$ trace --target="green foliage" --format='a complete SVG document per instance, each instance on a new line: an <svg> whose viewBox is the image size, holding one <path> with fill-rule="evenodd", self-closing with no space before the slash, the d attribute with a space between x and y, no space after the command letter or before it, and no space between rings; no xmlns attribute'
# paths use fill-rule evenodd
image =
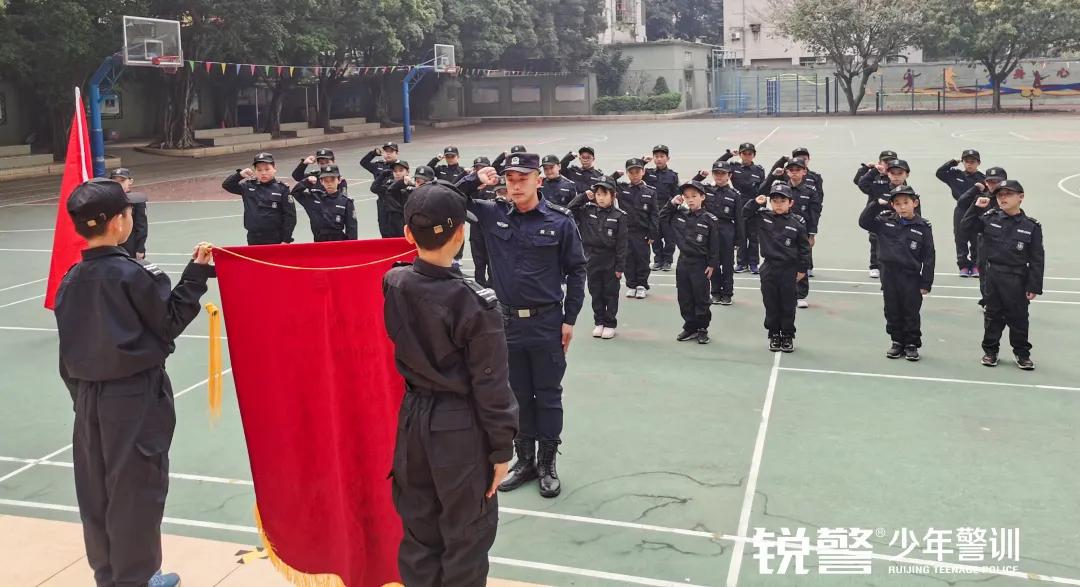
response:
<svg viewBox="0 0 1080 587"><path fill-rule="evenodd" d="M624 77L633 58L623 56L621 51L617 49L603 48L598 53L593 63L593 69L597 79L598 88L600 96L617 96Z"/></svg>
<svg viewBox="0 0 1080 587"><path fill-rule="evenodd" d="M644 97L636 96L607 96L599 98L595 103L595 111L599 114L634 112L666 112L676 109L681 105L682 97L679 93L667 93L658 95Z"/></svg>
<svg viewBox="0 0 1080 587"><path fill-rule="evenodd" d="M651 0L645 4L646 35L649 40L678 39L723 45L723 0Z"/></svg>
<svg viewBox="0 0 1080 587"><path fill-rule="evenodd" d="M670 91L665 78L662 76L658 76L651 94L656 95L660 95L670 93Z"/></svg>

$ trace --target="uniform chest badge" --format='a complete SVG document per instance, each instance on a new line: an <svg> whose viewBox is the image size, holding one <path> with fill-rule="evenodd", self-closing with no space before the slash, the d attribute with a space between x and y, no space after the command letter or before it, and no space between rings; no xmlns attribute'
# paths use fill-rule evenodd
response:
<svg viewBox="0 0 1080 587"><path fill-rule="evenodd" d="M909 246L911 250L916 250L918 246L918 243L915 241L910 241Z"/></svg>
<svg viewBox="0 0 1080 587"><path fill-rule="evenodd" d="M609 228L605 231L607 232L607 236L611 237L614 236L614 230L610 228Z"/></svg>
<svg viewBox="0 0 1080 587"><path fill-rule="evenodd" d="M792 242L791 238L785 238L785 246L791 246Z"/></svg>
<svg viewBox="0 0 1080 587"><path fill-rule="evenodd" d="M342 221L342 216L340 215L336 215L335 218L335 222L337 223L341 223Z"/></svg>
<svg viewBox="0 0 1080 587"><path fill-rule="evenodd" d="M1024 250L1024 242L1019 240L1016 244L1016 248L1019 252L1020 251Z"/></svg>
<svg viewBox="0 0 1080 587"><path fill-rule="evenodd" d="M702 243L704 239L704 235L700 234L697 234L696 237L696 241L700 243L701 241Z"/></svg>
<svg viewBox="0 0 1080 587"><path fill-rule="evenodd" d="M726 214L730 213L730 207L728 206L724 206L723 211Z"/></svg>

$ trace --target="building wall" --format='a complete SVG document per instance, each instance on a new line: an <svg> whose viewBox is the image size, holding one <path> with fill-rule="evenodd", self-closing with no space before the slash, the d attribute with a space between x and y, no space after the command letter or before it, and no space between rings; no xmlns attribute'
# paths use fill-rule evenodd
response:
<svg viewBox="0 0 1080 587"><path fill-rule="evenodd" d="M615 46L625 55L632 58L620 89L624 94L637 95L651 95L657 78L663 76L670 91L680 93L683 97L681 109L686 110L712 107L712 98L709 59L713 46L682 41L661 41L649 43L621 44Z"/></svg>
<svg viewBox="0 0 1080 587"><path fill-rule="evenodd" d="M595 76L541 76L467 79L463 83L465 115L471 117L500 116L537 116L586 115L591 113L592 105L597 96Z"/></svg>
<svg viewBox="0 0 1080 587"><path fill-rule="evenodd" d="M643 0L604 0L604 17L607 24L605 30L600 33L599 40L600 44L645 42L646 38Z"/></svg>

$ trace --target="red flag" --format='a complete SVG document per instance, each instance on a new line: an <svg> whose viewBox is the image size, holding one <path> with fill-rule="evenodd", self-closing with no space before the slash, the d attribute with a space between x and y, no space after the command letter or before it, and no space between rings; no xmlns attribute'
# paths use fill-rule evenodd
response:
<svg viewBox="0 0 1080 587"><path fill-rule="evenodd" d="M337 575L347 587L376 587L399 581L396 556L403 529L393 506L387 475L391 468L397 419L404 383L394 366L393 345L384 328L382 278L394 260L411 259L416 252L402 239L382 239L369 241L239 247L214 251L233 374L255 489L259 524L273 564L296 584L321 585L335 583L324 575ZM279 298L293 301L292 310L284 315L276 310ZM265 320L267 311L275 311L279 319Z"/></svg>
<svg viewBox="0 0 1080 587"><path fill-rule="evenodd" d="M92 177L91 153L85 112L80 90L75 87L75 110L70 132L57 210L50 267L44 307L53 310L56 292L64 276L70 268L80 260L81 252L87 245L86 240L76 233L66 207L68 197L75 188Z"/></svg>

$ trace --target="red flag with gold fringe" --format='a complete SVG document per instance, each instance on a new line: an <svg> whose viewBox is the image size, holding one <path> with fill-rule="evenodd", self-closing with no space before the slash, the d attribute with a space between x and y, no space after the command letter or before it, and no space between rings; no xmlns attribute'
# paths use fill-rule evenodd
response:
<svg viewBox="0 0 1080 587"><path fill-rule="evenodd" d="M402 238L313 244L215 248L215 258L231 363L254 483L258 525L274 565L297 585L379 586L398 581L397 551L402 533L401 523L393 507L388 474L391 469L397 414L405 386L393 363L393 346L384 328L382 278L395 260L410 260L416 252Z"/></svg>

